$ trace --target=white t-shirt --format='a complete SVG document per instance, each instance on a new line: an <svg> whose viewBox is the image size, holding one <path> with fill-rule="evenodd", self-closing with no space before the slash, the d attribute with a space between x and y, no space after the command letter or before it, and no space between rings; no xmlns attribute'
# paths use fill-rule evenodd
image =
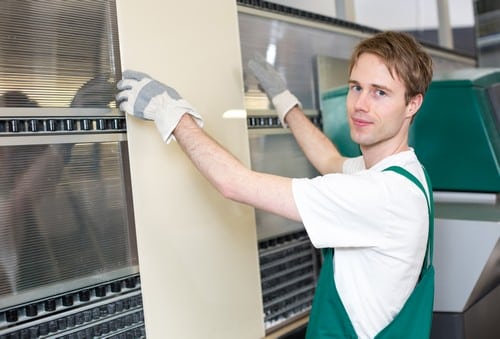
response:
<svg viewBox="0 0 500 339"><path fill-rule="evenodd" d="M341 299L359 338L372 338L391 321L401 308L411 293L418 279L426 249L428 233L428 211L426 199L421 190L412 182L400 174L390 171L382 172L385 168L396 165L404 168L414 175L423 185L427 189L424 173L414 151L411 149L386 158L371 168L366 170L362 157L350 159L345 162L342 174L329 174L312 179L293 179L293 195L304 225L314 246L318 248L335 248L334 263L334 279Z"/></svg>

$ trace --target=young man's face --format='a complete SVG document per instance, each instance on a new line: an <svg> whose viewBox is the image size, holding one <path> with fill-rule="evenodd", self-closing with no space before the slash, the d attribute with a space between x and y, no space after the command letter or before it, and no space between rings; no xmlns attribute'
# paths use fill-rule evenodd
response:
<svg viewBox="0 0 500 339"><path fill-rule="evenodd" d="M374 54L364 53L360 57L352 69L349 80L349 90L347 98L347 111L350 128L351 138L365 150L371 147L385 146L389 149L400 146L402 142L407 143L407 133L410 120L419 105L416 106L413 98L407 106L405 102L405 86L398 78L394 78L380 58Z"/></svg>

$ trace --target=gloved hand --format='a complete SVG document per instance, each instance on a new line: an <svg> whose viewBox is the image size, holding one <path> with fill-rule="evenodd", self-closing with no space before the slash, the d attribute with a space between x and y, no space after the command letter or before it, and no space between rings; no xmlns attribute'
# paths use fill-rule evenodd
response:
<svg viewBox="0 0 500 339"><path fill-rule="evenodd" d="M256 54L253 59L249 61L248 66L259 81L261 86L264 90L276 109L282 125L286 127L285 119L286 115L294 106L299 105L301 108L301 104L299 101L288 89L285 81L279 73L260 55Z"/></svg>
<svg viewBox="0 0 500 339"><path fill-rule="evenodd" d="M153 120L161 135L163 141L168 143L174 138L172 134L175 128L183 115L187 113L193 116L200 127L203 127L203 118L197 113L193 107L178 94L176 90L162 83L151 78L149 75L131 70L123 71L123 79L118 82L117 87L120 91L116 98L122 111L140 118L148 120Z"/></svg>

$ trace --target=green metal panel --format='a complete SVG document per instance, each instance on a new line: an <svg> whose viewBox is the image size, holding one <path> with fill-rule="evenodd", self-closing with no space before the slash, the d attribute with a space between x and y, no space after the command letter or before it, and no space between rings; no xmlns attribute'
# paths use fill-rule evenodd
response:
<svg viewBox="0 0 500 339"><path fill-rule="evenodd" d="M500 70L471 69L445 74L434 79L425 98L424 103L418 113L411 127L409 139L409 143L415 150L419 158L427 169L436 190L495 192L500 192L500 169L498 161L500 157L500 146L497 128L493 117L494 113L487 92L488 87L500 81Z"/></svg>
<svg viewBox="0 0 500 339"><path fill-rule="evenodd" d="M335 144L342 155L350 157L353 157L361 155L359 145L353 142L350 136L350 131L347 118L346 102L346 98L348 90L348 86L342 86L326 92L322 95L322 119L323 131Z"/></svg>

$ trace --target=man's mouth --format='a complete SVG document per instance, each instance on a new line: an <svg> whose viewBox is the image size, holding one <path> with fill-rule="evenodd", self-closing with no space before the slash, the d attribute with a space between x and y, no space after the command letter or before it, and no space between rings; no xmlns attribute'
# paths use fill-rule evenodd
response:
<svg viewBox="0 0 500 339"><path fill-rule="evenodd" d="M363 127L371 124L371 122L363 119L355 118L353 117L352 119L353 125Z"/></svg>

